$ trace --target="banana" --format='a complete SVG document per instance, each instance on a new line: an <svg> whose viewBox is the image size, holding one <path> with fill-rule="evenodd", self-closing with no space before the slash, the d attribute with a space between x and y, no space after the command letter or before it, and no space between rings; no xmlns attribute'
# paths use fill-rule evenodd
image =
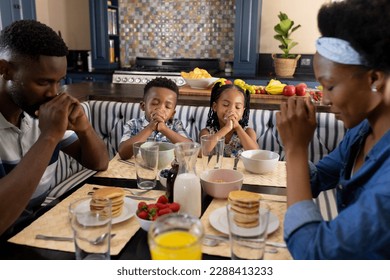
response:
<svg viewBox="0 0 390 280"><path fill-rule="evenodd" d="M234 82L234 84L239 86L243 88L245 88L246 82L241 79L235 79Z"/></svg>
<svg viewBox="0 0 390 280"><path fill-rule="evenodd" d="M266 92L269 94L273 95L282 94L283 90L283 88L287 85L282 83L279 80L271 79L267 86L265 88Z"/></svg>
<svg viewBox="0 0 390 280"><path fill-rule="evenodd" d="M219 78L215 83L215 84L219 82L223 82L222 83L226 82L227 79L223 78Z"/></svg>

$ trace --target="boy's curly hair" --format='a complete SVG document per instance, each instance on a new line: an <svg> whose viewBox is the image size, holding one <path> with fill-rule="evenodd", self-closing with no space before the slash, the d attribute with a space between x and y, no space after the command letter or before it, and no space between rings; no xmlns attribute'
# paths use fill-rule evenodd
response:
<svg viewBox="0 0 390 280"><path fill-rule="evenodd" d="M62 57L68 55L68 49L62 38L52 29L46 25L34 20L20 20L13 23L2 30L0 34L0 52L7 51L23 57L28 57L34 59L38 59L40 55Z"/></svg>
<svg viewBox="0 0 390 280"><path fill-rule="evenodd" d="M218 117L216 112L214 112L212 108L214 103L219 99L222 92L228 89L234 88L243 94L244 98L244 105L245 109L241 120L239 120L239 124L244 128L248 125L250 108L250 92L239 87L233 84L222 84L220 81L214 84L211 92L210 103L210 108L208 113L208 117L206 125L208 127L212 127L219 131L220 127Z"/></svg>
<svg viewBox="0 0 390 280"><path fill-rule="evenodd" d="M175 92L177 97L178 97L179 93L179 89L175 82L170 79L163 77L157 77L146 84L144 88L144 100L150 88L155 87L160 87L169 89Z"/></svg>

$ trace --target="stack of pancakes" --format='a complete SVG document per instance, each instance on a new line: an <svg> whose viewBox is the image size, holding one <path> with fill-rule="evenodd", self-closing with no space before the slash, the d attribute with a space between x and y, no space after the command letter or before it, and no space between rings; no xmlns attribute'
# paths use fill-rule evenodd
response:
<svg viewBox="0 0 390 280"><path fill-rule="evenodd" d="M107 199L111 200L112 208L112 216L113 218L118 216L122 213L124 202L125 193L123 189L115 187L103 187L105 188L100 188L95 191L92 196L92 199L90 203L90 209L93 211L99 211L103 210L104 206L104 201Z"/></svg>
<svg viewBox="0 0 390 280"><path fill-rule="evenodd" d="M248 228L255 227L259 225L259 209L261 196L260 194L244 191L238 190L240 191L230 191L228 198L229 203L231 206L231 210L235 213L233 218L237 225L241 227Z"/></svg>

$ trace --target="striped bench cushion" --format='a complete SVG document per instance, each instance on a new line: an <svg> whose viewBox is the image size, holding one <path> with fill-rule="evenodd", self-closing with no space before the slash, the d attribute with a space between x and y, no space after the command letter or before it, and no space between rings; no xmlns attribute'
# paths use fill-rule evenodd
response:
<svg viewBox="0 0 390 280"><path fill-rule="evenodd" d="M96 171L91 170L84 168L84 169L77 172L61 182L61 183L57 184L49 193L45 200L42 204L42 206L44 206L51 202L51 201L65 193L67 191L71 189L90 177L94 175Z"/></svg>
<svg viewBox="0 0 390 280"><path fill-rule="evenodd" d="M316 113L317 121L317 126L312 140L309 145L309 160L315 163L335 149L344 136L346 131L343 122L336 119L334 114L324 113ZM276 111L272 111L269 122L265 124L269 127L265 129L266 133L262 137L261 141L259 143L260 147L263 149L271 150L279 153L281 160L285 160L285 155L282 141L279 135L276 125Z"/></svg>
<svg viewBox="0 0 390 280"><path fill-rule="evenodd" d="M322 215L323 219L327 221L334 219L338 214L336 202L336 189L332 189L324 192L321 192L317 198L316 198L312 200L316 203L320 210Z"/></svg>
<svg viewBox="0 0 390 280"><path fill-rule="evenodd" d="M123 134L123 129L124 123L133 118L139 118L142 114L139 103L127 103L107 101L89 101L89 104L91 112L91 116L90 120L94 128L97 133L103 140L106 144L109 154L110 158L113 158L117 152L119 146L120 140Z"/></svg>

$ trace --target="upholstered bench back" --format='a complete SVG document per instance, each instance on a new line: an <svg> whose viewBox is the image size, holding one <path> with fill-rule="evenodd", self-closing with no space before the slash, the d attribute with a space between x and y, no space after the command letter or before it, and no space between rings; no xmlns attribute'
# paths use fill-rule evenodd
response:
<svg viewBox="0 0 390 280"><path fill-rule="evenodd" d="M82 104L87 116L96 132L103 140L106 144L110 157L113 158L117 152L123 132L123 127L124 123L131 119L141 117L143 113L140 108L139 103L126 103L111 101L95 101L91 100L83 103ZM333 114L323 113L317 113L317 120L318 126L309 147L309 158L312 162L316 162L334 149L345 134L345 129L342 122L336 120ZM278 133L276 126L276 111L270 110L251 109L249 122L248 125L256 131L257 141L261 149L271 150L280 154L281 160L285 159L283 144ZM85 169L73 159L64 154L60 153L60 161L57 167L56 180L56 186L52 191L50 196L56 197L76 185L88 176L92 176L95 172ZM199 106L177 105L175 117L181 120L186 130L189 134L193 141L199 142L199 133L201 129L205 127L209 108L204 106ZM330 193L330 200L326 196L322 203L329 204L328 201L333 201L333 195ZM330 217L334 215L331 213Z"/></svg>
<svg viewBox="0 0 390 280"><path fill-rule="evenodd" d="M116 154L123 132L123 127L124 123L133 118L137 118L143 115L139 103L126 103L110 101L88 101L82 103L83 108L93 127L106 144L111 158ZM321 113L317 113L317 121L318 125L309 148L310 161L316 162L335 148L344 135L345 129L341 121L336 120L333 114ZM255 129L257 136L257 141L261 149L271 150L280 154L283 161L284 153L283 146L276 127L276 111L268 110L258 110L252 109L250 115L249 126ZM205 127L209 108L202 106L195 106L177 105L175 117L181 120L183 124L190 136L194 141L199 142L199 133L202 128ZM60 163L57 168L56 179L57 185L61 182L82 169L82 168L77 162L62 154L60 155Z"/></svg>
<svg viewBox="0 0 390 280"><path fill-rule="evenodd" d="M106 144L111 158L117 153L120 141L123 134L123 127L124 123L133 118L140 118L143 114L138 103L127 103L108 101L89 101L83 103L84 108L91 122L97 133L103 140ZM312 141L309 147L309 158L312 162L316 162L334 149L341 140L346 132L342 122L336 119L333 114L323 113L317 113L317 127ZM249 126L255 130L257 135L257 141L261 149L265 149L274 151L280 154L283 161L284 155L283 144L278 133L276 126L276 111L272 110L264 110L252 109L250 113ZM201 129L205 127L209 108L204 106L199 106L177 105L175 117L181 120L186 130L189 134L193 141L200 142L199 133Z"/></svg>
<svg viewBox="0 0 390 280"><path fill-rule="evenodd" d="M338 144L342 139L345 133L345 129L343 123L335 118L334 114L324 113L316 113L317 121L317 127L312 140L309 146L309 160L315 163L336 148ZM277 130L276 123L276 115L277 111L273 110L251 110L250 117L249 126L255 129L257 135L257 139L260 149L262 149L274 151L280 154L280 159L285 161L285 156L282 141Z"/></svg>

